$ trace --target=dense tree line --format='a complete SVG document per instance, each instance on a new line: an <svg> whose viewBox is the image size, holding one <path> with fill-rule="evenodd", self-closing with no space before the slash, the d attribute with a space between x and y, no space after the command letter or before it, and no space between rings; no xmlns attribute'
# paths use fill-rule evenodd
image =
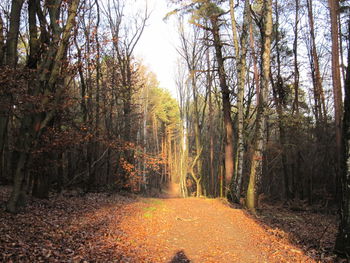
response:
<svg viewBox="0 0 350 263"><path fill-rule="evenodd" d="M176 162L177 135L179 128L179 112L177 103L168 93L160 88L155 76L133 54L148 20L150 13L146 6L139 10L132 10L125 1L59 1L18 0L1 3L0 23L1 109L1 143L1 154L0 179L3 184L14 182L13 190L7 206L8 211L15 212L23 204L28 194L41 198L48 198L50 191L60 191L65 188L71 189L78 188L82 191L109 190L143 191L148 192L157 191L168 182Z"/></svg>
<svg viewBox="0 0 350 263"><path fill-rule="evenodd" d="M276 1L211 1L207 0L193 1L175 1L171 3L175 9L167 15L180 20L179 31L181 41L179 52L182 59L179 65L183 81L179 81L177 85L183 100L180 104L186 139L182 140L189 152L183 152L183 158L187 158L187 176L181 176L182 180L192 180L198 186L190 190L196 195L225 196L234 201L240 202L255 214L260 199L280 200L293 209L302 209L302 204L316 205L325 211L338 206L342 200L342 225L336 248L343 253L348 253L349 202L348 193L347 140L347 108L343 119L342 89L347 89L347 61L349 34L349 17L347 1L315 1L310 0Z"/></svg>

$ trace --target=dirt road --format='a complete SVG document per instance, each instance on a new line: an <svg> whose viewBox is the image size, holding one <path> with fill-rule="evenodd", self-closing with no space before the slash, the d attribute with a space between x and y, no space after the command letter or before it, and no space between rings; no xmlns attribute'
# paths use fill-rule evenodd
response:
<svg viewBox="0 0 350 263"><path fill-rule="evenodd" d="M282 239L272 234L275 230L270 227L268 231L243 210L231 208L224 201L215 199L177 198L159 199L132 197L126 197L118 195L98 194L89 194L83 197L78 196L74 197L57 196L49 200L32 200L23 211L16 215L9 214L0 208L0 262L129 262L133 263L154 262L174 263L179 262L231 262L247 263L282 262L316 262L304 255L302 250L288 243L287 239ZM6 200L6 195L0 195L0 202Z"/></svg>
<svg viewBox="0 0 350 263"><path fill-rule="evenodd" d="M125 218L119 226L129 241L131 246L137 248L137 252L146 254L143 260L151 262L240 262L244 263L255 262L314 262L313 260L305 256L301 250L269 234L242 209L233 209L219 200L190 198L188 199L143 199L140 203L132 204L130 208L139 211Z"/></svg>

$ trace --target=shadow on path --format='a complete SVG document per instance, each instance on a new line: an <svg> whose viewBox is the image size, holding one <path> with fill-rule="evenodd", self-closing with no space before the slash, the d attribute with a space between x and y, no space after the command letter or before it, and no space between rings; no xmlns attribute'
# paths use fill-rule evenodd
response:
<svg viewBox="0 0 350 263"><path fill-rule="evenodd" d="M181 250L177 252L174 256L169 263L190 263L191 261L186 255L183 250Z"/></svg>

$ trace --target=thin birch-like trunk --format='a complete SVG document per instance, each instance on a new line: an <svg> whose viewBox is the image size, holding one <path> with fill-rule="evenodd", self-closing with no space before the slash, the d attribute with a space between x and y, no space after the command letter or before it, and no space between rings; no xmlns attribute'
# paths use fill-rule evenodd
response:
<svg viewBox="0 0 350 263"><path fill-rule="evenodd" d="M261 182L262 176L262 168L264 155L265 141L266 113L268 107L267 102L267 98L269 93L270 71L270 64L271 42L273 26L272 15L272 0L265 0L263 7L264 22L263 25L263 33L262 54L261 85L261 89L259 95L259 102L256 120L255 141L252 158L249 181L247 193L246 204L247 208L254 213L255 213L258 206L258 188Z"/></svg>
<svg viewBox="0 0 350 263"><path fill-rule="evenodd" d="M238 82L238 89L237 104L238 112L237 151L237 165L235 171L234 183L232 185L232 190L231 188L232 195L236 196L237 201L239 201L241 192L241 187L243 174L244 152L244 139L243 135L244 123L244 90L247 70L246 67L246 59L247 47L248 33L250 10L250 5L249 0L245 0L244 14L242 32L240 38L240 45L239 45L237 29L235 18L234 9L234 1L230 0L230 7L231 19L236 59L236 63Z"/></svg>

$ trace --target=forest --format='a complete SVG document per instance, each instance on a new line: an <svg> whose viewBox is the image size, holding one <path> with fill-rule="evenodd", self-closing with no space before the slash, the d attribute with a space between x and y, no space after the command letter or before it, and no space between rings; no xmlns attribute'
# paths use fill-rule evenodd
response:
<svg viewBox="0 0 350 263"><path fill-rule="evenodd" d="M349 262L350 252L350 1L343 0L164 0L168 6L161 22L176 27L178 41L174 47L178 58L173 70L176 93L162 87L155 74L137 54L153 13L151 4L162 0L1 0L0 5L0 261L5 262ZM251 256L244 251L248 248L252 249Z"/></svg>

